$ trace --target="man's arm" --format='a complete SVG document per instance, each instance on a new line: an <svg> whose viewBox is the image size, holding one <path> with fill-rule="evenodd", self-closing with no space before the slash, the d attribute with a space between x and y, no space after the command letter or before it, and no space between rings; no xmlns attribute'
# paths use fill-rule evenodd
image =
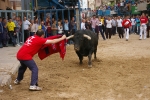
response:
<svg viewBox="0 0 150 100"><path fill-rule="evenodd" d="M44 43L47 44L52 44L57 43L65 39L66 39L66 35L64 35L60 38L51 40L48 40Z"/></svg>

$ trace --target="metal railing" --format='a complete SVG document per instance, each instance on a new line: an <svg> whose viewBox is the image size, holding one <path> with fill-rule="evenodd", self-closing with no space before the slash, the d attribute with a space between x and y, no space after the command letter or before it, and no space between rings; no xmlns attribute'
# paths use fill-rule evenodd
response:
<svg viewBox="0 0 150 100"><path fill-rule="evenodd" d="M7 19L9 18L13 18L15 15L15 17L19 16L21 18L21 22L23 22L23 19L25 15L27 19L31 19L31 21L34 17L34 12L29 10L0 10L0 16ZM24 42L24 35L23 24L21 24L21 37L23 44ZM19 38L20 37L17 37L17 41L20 41ZM17 36L18 36L18 35L17 34Z"/></svg>

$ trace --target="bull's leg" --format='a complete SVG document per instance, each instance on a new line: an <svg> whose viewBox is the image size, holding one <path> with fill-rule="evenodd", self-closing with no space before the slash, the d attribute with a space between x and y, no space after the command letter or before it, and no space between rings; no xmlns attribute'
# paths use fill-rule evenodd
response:
<svg viewBox="0 0 150 100"><path fill-rule="evenodd" d="M94 59L98 58L96 56L97 49L95 49L94 52Z"/></svg>
<svg viewBox="0 0 150 100"><path fill-rule="evenodd" d="M80 62L81 65L82 63L83 57L80 53L76 52L77 56L78 55Z"/></svg>
<svg viewBox="0 0 150 100"><path fill-rule="evenodd" d="M82 63L83 57L84 56L80 56L79 58L80 62L81 65L83 62Z"/></svg>
<svg viewBox="0 0 150 100"><path fill-rule="evenodd" d="M88 62L88 66L91 67L92 67L92 61L91 63L92 54L89 54L88 57L89 61Z"/></svg>

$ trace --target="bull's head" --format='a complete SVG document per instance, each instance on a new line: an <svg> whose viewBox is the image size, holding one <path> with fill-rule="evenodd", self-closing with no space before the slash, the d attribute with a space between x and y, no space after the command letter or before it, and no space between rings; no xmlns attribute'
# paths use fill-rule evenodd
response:
<svg viewBox="0 0 150 100"><path fill-rule="evenodd" d="M87 35L83 34L84 35L77 34L79 35L72 35L66 38L69 39L73 38L74 44L74 49L75 51L79 51L82 46L85 46L83 45L84 43L83 44L84 38L85 38L89 40L91 40L91 37Z"/></svg>

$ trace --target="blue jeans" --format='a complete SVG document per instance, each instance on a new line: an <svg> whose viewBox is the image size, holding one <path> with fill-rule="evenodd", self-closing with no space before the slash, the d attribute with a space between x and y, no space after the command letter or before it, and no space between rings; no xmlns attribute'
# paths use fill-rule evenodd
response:
<svg viewBox="0 0 150 100"><path fill-rule="evenodd" d="M104 27L100 26L99 25L99 30L104 41L105 39L104 33L102 29Z"/></svg>
<svg viewBox="0 0 150 100"><path fill-rule="evenodd" d="M92 30L95 34L95 28L92 28Z"/></svg>
<svg viewBox="0 0 150 100"><path fill-rule="evenodd" d="M28 67L31 71L32 72L30 85L38 85L38 68L35 62L33 61L35 60L19 60L21 65L19 68L18 73L17 80L21 81L23 78L25 72L27 68Z"/></svg>
<svg viewBox="0 0 150 100"><path fill-rule="evenodd" d="M140 35L140 26L137 26L137 34Z"/></svg>
<svg viewBox="0 0 150 100"><path fill-rule="evenodd" d="M131 33L135 33L135 25L132 25L131 32Z"/></svg>

